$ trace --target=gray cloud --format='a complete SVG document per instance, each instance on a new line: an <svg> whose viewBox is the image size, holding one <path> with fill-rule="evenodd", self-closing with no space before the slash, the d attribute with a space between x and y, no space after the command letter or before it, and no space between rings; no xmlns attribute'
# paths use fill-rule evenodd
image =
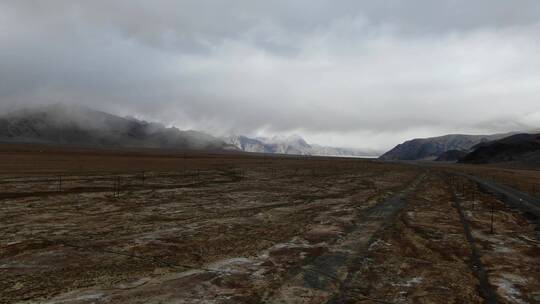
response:
<svg viewBox="0 0 540 304"><path fill-rule="evenodd" d="M540 57L540 1L427 1L331 1L327 0L295 1L118 1L12 1L0 1L0 103L5 111L9 107L52 102L77 103L123 115L131 115L188 128L202 129L218 135L232 132L263 135L300 133L317 143L383 149L410 137L436 135L449 132L492 132L507 131L511 128L538 128L540 124Z"/></svg>

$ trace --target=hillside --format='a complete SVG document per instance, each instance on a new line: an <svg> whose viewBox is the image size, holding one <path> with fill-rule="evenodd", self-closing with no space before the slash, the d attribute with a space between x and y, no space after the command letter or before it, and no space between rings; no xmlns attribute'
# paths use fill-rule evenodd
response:
<svg viewBox="0 0 540 304"><path fill-rule="evenodd" d="M466 156L468 153L464 151L458 150L449 150L439 155L435 160L436 161L451 162L455 162Z"/></svg>
<svg viewBox="0 0 540 304"><path fill-rule="evenodd" d="M219 139L197 131L182 131L174 127L168 128L162 125L131 118L125 118L79 106L59 104L49 105L16 111L0 117L0 142L36 143L47 143L77 145L93 147L125 147L148 148L188 149L229 149L233 148Z"/></svg>
<svg viewBox="0 0 540 304"><path fill-rule="evenodd" d="M385 160L433 160L437 158L446 151L452 150L467 151L477 144L503 138L511 134L478 135L453 134L436 137L426 138L419 138L410 140L398 145L392 149L380 156L380 159Z"/></svg>
<svg viewBox="0 0 540 304"><path fill-rule="evenodd" d="M511 162L534 163L540 163L540 133L536 134L530 134L524 133L522 134L517 134L501 139L477 145L473 151L460 160L463 163L492 163Z"/></svg>
<svg viewBox="0 0 540 304"><path fill-rule="evenodd" d="M246 152L267 153L292 154L303 155L310 155L310 151L311 147L305 140L298 136L284 137L262 138L263 137L252 138L241 135L236 135L225 138L225 141L230 144L235 146L241 150Z"/></svg>
<svg viewBox="0 0 540 304"><path fill-rule="evenodd" d="M367 156L374 155L374 152L370 151L365 151L357 149L347 148L340 148L316 145L307 143L301 136L291 136L287 137L283 136L277 136L270 138L259 137L253 138L241 135L236 135L225 138L225 141L243 151L249 152L266 153L292 154L299 155L337 156Z"/></svg>

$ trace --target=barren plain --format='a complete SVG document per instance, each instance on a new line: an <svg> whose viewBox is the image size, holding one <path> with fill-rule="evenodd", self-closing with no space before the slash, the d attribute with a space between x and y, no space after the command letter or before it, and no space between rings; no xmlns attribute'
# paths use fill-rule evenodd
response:
<svg viewBox="0 0 540 304"><path fill-rule="evenodd" d="M505 204L504 198L484 190L473 181L456 173L489 172L489 176L515 177L507 185L540 178L538 171L456 166L432 166L381 162L363 159L257 155L249 154L141 150L105 151L32 145L2 145L0 153L0 303L540 303L540 242L537 219Z"/></svg>

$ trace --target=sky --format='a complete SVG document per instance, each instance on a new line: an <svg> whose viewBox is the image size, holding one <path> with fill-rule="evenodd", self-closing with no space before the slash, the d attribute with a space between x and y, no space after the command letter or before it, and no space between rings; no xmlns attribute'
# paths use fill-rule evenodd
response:
<svg viewBox="0 0 540 304"><path fill-rule="evenodd" d="M300 135L310 142L324 145L385 150L407 139L455 133L483 134L540 128L540 0L450 0L444 1L422 0L279 0L267 1L245 0L49 0L0 0L0 111L7 112L15 108L50 103L78 104L120 115L155 121L185 129L201 130L214 135L243 134L251 136Z"/></svg>

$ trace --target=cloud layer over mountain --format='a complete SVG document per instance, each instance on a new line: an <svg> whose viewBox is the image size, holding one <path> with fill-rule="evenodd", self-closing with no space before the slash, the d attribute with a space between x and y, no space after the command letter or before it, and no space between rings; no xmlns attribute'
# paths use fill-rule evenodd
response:
<svg viewBox="0 0 540 304"><path fill-rule="evenodd" d="M385 149L408 138L446 133L490 133L540 127L540 1L481 0L473 2L462 0L440 2L424 0L354 1L307 0L291 1L210 0L106 1L102 0L0 1L0 110L32 104L59 102L81 104L122 115L134 114L143 119L157 120L183 128L200 129L220 136L229 133L250 135L301 134L309 141L332 146Z"/></svg>

